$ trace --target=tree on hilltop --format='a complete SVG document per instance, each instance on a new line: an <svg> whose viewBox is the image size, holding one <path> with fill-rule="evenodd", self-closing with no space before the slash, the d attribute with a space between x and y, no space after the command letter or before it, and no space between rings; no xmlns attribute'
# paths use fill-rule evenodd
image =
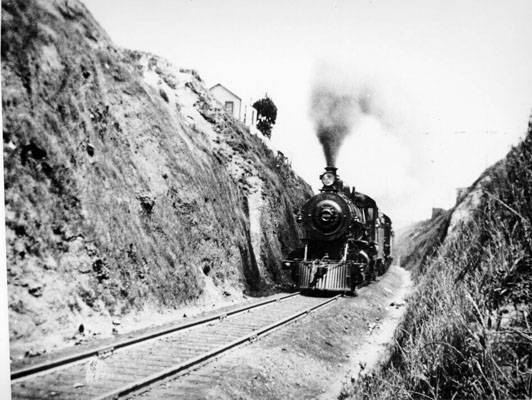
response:
<svg viewBox="0 0 532 400"><path fill-rule="evenodd" d="M271 98L266 94L264 98L258 100L253 104L253 108L257 109L257 122L256 127L265 137L271 138L271 134L272 128L276 121L277 113L277 108Z"/></svg>

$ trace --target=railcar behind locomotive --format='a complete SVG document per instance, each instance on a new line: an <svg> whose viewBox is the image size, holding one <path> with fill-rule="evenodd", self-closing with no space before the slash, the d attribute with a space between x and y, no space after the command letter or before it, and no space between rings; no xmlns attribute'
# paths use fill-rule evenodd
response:
<svg viewBox="0 0 532 400"><path fill-rule="evenodd" d="M293 251L283 263L283 268L291 270L292 277L298 288L304 291L331 291L355 294L357 286L385 273L392 261L393 241L394 236L391 220L388 216L380 212L375 201L370 197L344 185L338 175L336 167L326 167L324 172L320 177L323 186L319 193L308 200L297 214L297 220L302 226L303 235L302 240L303 246Z"/></svg>

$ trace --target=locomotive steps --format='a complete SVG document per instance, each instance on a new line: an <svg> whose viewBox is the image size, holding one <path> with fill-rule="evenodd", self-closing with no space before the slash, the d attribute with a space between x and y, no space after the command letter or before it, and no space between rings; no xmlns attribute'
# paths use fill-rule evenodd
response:
<svg viewBox="0 0 532 400"><path fill-rule="evenodd" d="M144 339L152 339L143 344L136 334L128 341L114 344L115 353L109 348L107 354L100 349L86 352L84 361L81 356L71 357L75 365L69 366L58 363L47 373L45 364L13 373L14 383L12 387L14 398L53 396L57 398L108 398L125 395L143 388L147 391L140 397L149 398L166 398L171 394L179 394L185 398L208 398L208 389L217 386L217 395L224 393L231 398L236 395L235 390L247 392L245 398L263 398L260 393L267 397L279 398L287 381L281 376L298 371L304 375L296 379L302 386L309 377L305 372L309 367L322 369L329 374L321 373L318 387L313 379L306 383L316 396L323 393L338 394L340 389L339 372L343 375L350 369L356 373L357 366L374 363L375 346L380 347L383 339L388 340L401 309L395 306L408 286L408 276L404 271L394 267L381 280L361 289L359 297L343 299L307 297L296 294L277 297L188 324L179 328L160 330L143 334ZM190 372L190 367L196 367L215 355L219 356L227 349L234 349L217 360ZM280 329L263 340L235 350L235 346L255 340L276 328ZM257 377L266 373L264 383L256 382ZM272 362L276 365L274 377L269 367ZM299 322L286 327L284 325L299 318ZM158 383L161 378L168 378L164 384ZM305 369L299 369L300 362L305 365ZM253 379L248 379L250 373L255 374ZM317 310L308 316L309 310Z"/></svg>

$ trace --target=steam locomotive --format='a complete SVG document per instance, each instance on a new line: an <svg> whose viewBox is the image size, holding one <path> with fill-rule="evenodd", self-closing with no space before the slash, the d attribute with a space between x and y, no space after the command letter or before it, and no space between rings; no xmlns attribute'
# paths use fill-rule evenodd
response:
<svg viewBox="0 0 532 400"><path fill-rule="evenodd" d="M336 167L326 167L324 173L319 176L323 186L319 193L308 200L298 212L296 218L304 233L302 240L303 246L292 251L283 263L283 268L291 271L292 279L301 291L329 291L355 294L357 286L375 279L386 272L392 262L392 255L394 236L391 219L386 215L380 212L375 201L370 197L344 185L338 175Z"/></svg>

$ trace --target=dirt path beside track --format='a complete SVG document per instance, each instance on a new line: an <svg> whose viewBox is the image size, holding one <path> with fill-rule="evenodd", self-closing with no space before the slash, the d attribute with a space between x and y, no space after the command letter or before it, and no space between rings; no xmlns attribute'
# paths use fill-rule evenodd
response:
<svg viewBox="0 0 532 400"><path fill-rule="evenodd" d="M389 271L376 282L359 290L357 297L344 299L311 315L256 342L227 354L187 375L172 379L149 389L137 397L154 399L165 398L210 399L334 399L340 394L343 383L358 375L361 370L367 371L376 365L386 353L386 344L392 340L394 331L404 311L403 301L412 289L409 272L393 265Z"/></svg>

